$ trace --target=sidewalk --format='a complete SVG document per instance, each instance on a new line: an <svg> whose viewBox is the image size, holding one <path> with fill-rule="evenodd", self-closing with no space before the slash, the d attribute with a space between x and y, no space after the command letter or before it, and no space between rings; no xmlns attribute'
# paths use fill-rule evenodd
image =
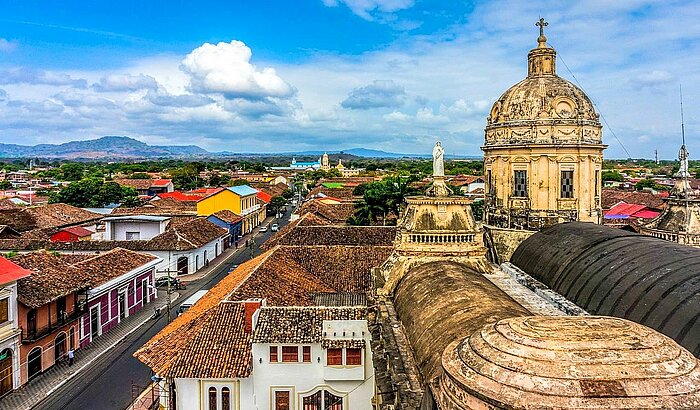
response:
<svg viewBox="0 0 700 410"><path fill-rule="evenodd" d="M94 340L86 347L75 351L75 364L69 367L66 359L53 366L20 388L0 399L0 409L30 409L62 385L88 367L97 359L107 352L128 336L150 320L155 308L165 307L167 297L166 291L158 289L158 299L147 305L140 311L130 316L118 325ZM172 301L179 297L178 292L172 292L171 297Z"/></svg>
<svg viewBox="0 0 700 410"><path fill-rule="evenodd" d="M274 219L274 216L269 216L257 227L250 233L245 235L238 241L239 247L232 246L224 251L218 256L215 259L211 260L209 266L202 268L196 272L191 274L177 276L178 279L187 284L208 276L212 272L216 270L222 265L228 262L230 257L240 251L244 251L251 252L245 245L246 241L252 237L256 237L258 235L260 227L270 225Z"/></svg>

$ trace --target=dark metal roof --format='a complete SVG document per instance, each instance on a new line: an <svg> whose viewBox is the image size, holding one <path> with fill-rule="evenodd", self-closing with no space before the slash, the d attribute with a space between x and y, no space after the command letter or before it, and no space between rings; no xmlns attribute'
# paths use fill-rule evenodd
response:
<svg viewBox="0 0 700 410"><path fill-rule="evenodd" d="M622 317L651 327L669 336L696 355L700 356L700 261L700 249L599 225L579 222L573 222L556 225L533 235L517 248L510 260L513 264L586 310L592 314Z"/></svg>

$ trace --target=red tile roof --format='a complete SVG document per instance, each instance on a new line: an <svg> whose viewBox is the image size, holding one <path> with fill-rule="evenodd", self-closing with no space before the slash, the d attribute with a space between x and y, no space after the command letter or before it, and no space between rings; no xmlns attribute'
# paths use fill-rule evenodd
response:
<svg viewBox="0 0 700 410"><path fill-rule="evenodd" d="M221 210L211 215L216 217L222 221L231 224L237 222L243 219L242 217L229 210Z"/></svg>
<svg viewBox="0 0 700 410"><path fill-rule="evenodd" d="M172 192L162 193L155 195L162 199L166 199L171 198L180 201L197 201L202 198L205 194L199 194L195 193L191 194L187 194L179 191L174 191Z"/></svg>
<svg viewBox="0 0 700 410"><path fill-rule="evenodd" d="M172 181L169 179L156 179L155 181L154 179L151 185L151 186L156 187L164 187L171 183Z"/></svg>
<svg viewBox="0 0 700 410"><path fill-rule="evenodd" d="M613 189L603 189L601 198L602 208L604 209L609 209L620 202L624 202L630 204L635 204L644 205L652 209L663 209L665 205L663 198L648 192L636 191L628 191Z"/></svg>
<svg viewBox="0 0 700 410"><path fill-rule="evenodd" d="M257 195L256 193L257 198L263 201L268 204L270 203L272 197L271 195L267 193L262 191L258 191Z"/></svg>
<svg viewBox="0 0 700 410"><path fill-rule="evenodd" d="M61 230L75 235L79 237L83 237L90 236L95 232L93 232L85 228L80 226L75 226L77 227L71 227L65 228Z"/></svg>
<svg viewBox="0 0 700 410"><path fill-rule="evenodd" d="M4 284L12 282L26 277L32 274L32 272L0 256L0 284Z"/></svg>

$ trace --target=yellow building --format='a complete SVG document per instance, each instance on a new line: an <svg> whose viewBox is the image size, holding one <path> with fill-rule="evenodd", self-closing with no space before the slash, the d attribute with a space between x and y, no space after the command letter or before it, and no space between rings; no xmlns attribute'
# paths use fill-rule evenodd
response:
<svg viewBox="0 0 700 410"><path fill-rule="evenodd" d="M602 216L600 200L603 151L606 147L602 142L602 128L597 114L591 101L582 90L556 74L556 51L547 45L543 30L547 23L539 19L540 34L537 47L528 53L528 77L508 89L492 106L485 131L484 158L485 163L486 193L484 220L490 227L536 230L561 222L578 220L600 223Z"/></svg>
<svg viewBox="0 0 700 410"><path fill-rule="evenodd" d="M208 216L222 210L228 210L243 217L243 233L247 233L260 224L264 218L264 208L259 202L257 198L258 190L246 185L225 188L197 202L197 213L201 216Z"/></svg>

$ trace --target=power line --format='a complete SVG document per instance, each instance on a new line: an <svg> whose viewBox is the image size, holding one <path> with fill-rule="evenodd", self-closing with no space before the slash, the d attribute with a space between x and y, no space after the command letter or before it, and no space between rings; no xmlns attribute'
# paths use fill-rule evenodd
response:
<svg viewBox="0 0 700 410"><path fill-rule="evenodd" d="M600 117L612 135L617 141L630 159L633 158L629 152L622 142L617 136L612 128L609 124L602 111L599 107L595 100L586 93L586 94L591 101L594 106L598 111ZM564 65L567 70L572 77L579 88L585 93L585 90L572 71L566 63L559 52L559 58Z"/></svg>

